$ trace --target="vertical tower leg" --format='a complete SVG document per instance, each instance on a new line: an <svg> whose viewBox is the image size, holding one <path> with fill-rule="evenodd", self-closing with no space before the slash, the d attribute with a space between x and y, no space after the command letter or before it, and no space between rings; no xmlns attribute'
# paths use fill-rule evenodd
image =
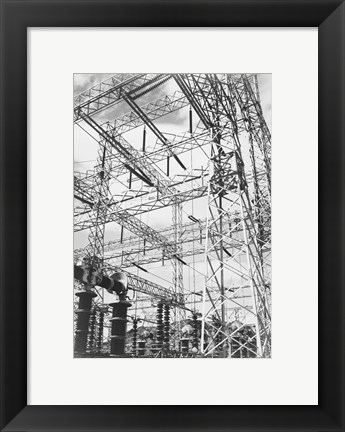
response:
<svg viewBox="0 0 345 432"><path fill-rule="evenodd" d="M174 234L174 238L176 253L180 258L183 254L183 250L181 242L182 228L182 203L178 203L176 202L172 209L172 217ZM184 284L183 277L183 265L181 261L176 258L172 260L173 283L175 291L179 301L183 301ZM175 308L174 321L177 326L175 336L176 340L173 342L176 348L177 348L176 344L181 336L180 334L181 328L181 324L186 318L186 311L181 308Z"/></svg>

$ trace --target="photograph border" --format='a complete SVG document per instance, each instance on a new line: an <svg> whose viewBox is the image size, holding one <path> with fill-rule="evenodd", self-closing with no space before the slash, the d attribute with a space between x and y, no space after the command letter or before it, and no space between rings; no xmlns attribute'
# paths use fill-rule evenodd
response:
<svg viewBox="0 0 345 432"><path fill-rule="evenodd" d="M343 1L323 0L296 1L290 0L230 0L128 1L0 0L1 12L1 183L1 270L1 397L0 426L2 431L72 431L76 430L99 431L142 431L263 430L344 431L344 194L345 10ZM319 358L319 402L317 406L78 406L39 406L27 405L27 277L28 268L27 261L27 212L28 206L27 181L27 33L29 27L92 27L128 27L318 27L319 83L318 87L319 183L319 264L318 268L319 286Z"/></svg>

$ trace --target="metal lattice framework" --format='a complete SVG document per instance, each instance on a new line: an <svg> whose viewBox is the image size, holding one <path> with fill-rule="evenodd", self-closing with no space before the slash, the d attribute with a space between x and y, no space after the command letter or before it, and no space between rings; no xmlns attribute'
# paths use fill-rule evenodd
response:
<svg viewBox="0 0 345 432"><path fill-rule="evenodd" d="M199 328L199 355L207 357L271 357L271 136L261 105L258 76L253 74L117 74L76 96L74 100L74 116L76 127L82 127L94 140L99 152L93 168L83 172L75 172L74 181L75 212L74 225L76 233L88 232L87 244L75 250L75 262L81 262L89 271L86 285L100 294L94 301L96 310L105 306L105 296L97 286L102 276L118 268L127 273L129 289L136 293L131 301L136 314L150 322L158 301L173 307L174 339L171 343L174 348L188 325L188 313L194 314L194 329ZM171 267L171 280L155 283L155 263ZM115 224L121 227L121 239L105 240L107 227ZM157 227L158 214L169 207L171 214L165 212L166 228ZM201 217L191 213L190 208L193 202L198 209L204 209ZM194 283L185 280L187 271L194 276ZM140 271L148 273L147 279L138 275ZM132 235L122 237L124 228Z"/></svg>

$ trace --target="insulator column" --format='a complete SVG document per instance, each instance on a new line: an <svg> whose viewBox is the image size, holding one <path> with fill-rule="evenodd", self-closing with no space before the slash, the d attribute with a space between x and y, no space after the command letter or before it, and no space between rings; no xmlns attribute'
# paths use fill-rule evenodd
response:
<svg viewBox="0 0 345 432"><path fill-rule="evenodd" d="M125 347L127 324L127 310L132 304L125 300L120 301L115 303L111 303L110 306L113 308L111 322L110 350L110 356L124 356Z"/></svg>
<svg viewBox="0 0 345 432"><path fill-rule="evenodd" d="M136 355L137 341L137 331L138 321L139 320L135 319L133 321L133 331L132 348L133 354Z"/></svg>
<svg viewBox="0 0 345 432"><path fill-rule="evenodd" d="M99 314L98 328L97 343L97 350L100 351L102 350L103 346L103 340L104 322L104 313L102 310Z"/></svg>
<svg viewBox="0 0 345 432"><path fill-rule="evenodd" d="M189 339L187 338L182 338L181 341L181 347L182 355L187 355L189 350Z"/></svg>
<svg viewBox="0 0 345 432"><path fill-rule="evenodd" d="M157 320L157 331L156 335L157 341L157 347L160 348L162 347L164 338L163 331L163 303L158 303L157 308L157 316L156 314Z"/></svg>
<svg viewBox="0 0 345 432"><path fill-rule="evenodd" d="M197 315L194 313L192 316L192 325L193 329L192 336L192 348L196 348L198 350L199 343L198 338L198 328Z"/></svg>
<svg viewBox="0 0 345 432"><path fill-rule="evenodd" d="M96 313L95 309L91 312L90 319L90 331L88 343L88 349L89 351L93 351L95 343L95 339L96 321Z"/></svg>
<svg viewBox="0 0 345 432"><path fill-rule="evenodd" d="M76 330L75 339L75 344L74 348L76 353L81 354L85 354L87 345L87 340L89 324L90 312L91 312L92 300L97 295L91 291L83 291L75 294L79 299L78 309L76 310L77 318Z"/></svg>
<svg viewBox="0 0 345 432"><path fill-rule="evenodd" d="M145 355L146 348L145 345L146 345L145 341L138 341L138 356L140 357Z"/></svg>
<svg viewBox="0 0 345 432"><path fill-rule="evenodd" d="M169 305L166 304L164 307L164 326L163 333L164 345L166 349L169 349L170 335L170 309Z"/></svg>

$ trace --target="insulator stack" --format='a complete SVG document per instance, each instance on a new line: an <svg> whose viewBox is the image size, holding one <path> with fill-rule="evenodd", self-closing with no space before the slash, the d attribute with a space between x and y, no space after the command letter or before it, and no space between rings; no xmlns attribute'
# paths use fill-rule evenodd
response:
<svg viewBox="0 0 345 432"><path fill-rule="evenodd" d="M145 355L146 347L145 348L146 342L144 341L138 341L138 356L140 357Z"/></svg>
<svg viewBox="0 0 345 432"><path fill-rule="evenodd" d="M136 89L135 94L135 98L138 98L143 96L149 92L160 86L173 77L170 75L165 78L160 80L154 84L152 85L147 86L145 89L138 93L137 92L142 88Z"/></svg>
<svg viewBox="0 0 345 432"><path fill-rule="evenodd" d="M194 314L192 316L192 325L193 329L192 334L192 347L198 349L199 342L198 339L198 327L197 316L198 315Z"/></svg>
<svg viewBox="0 0 345 432"><path fill-rule="evenodd" d="M164 336L163 331L163 303L158 303L157 308L157 316L156 314L157 320L157 335L156 333L157 339L157 344L159 348L163 345Z"/></svg>
<svg viewBox="0 0 345 432"><path fill-rule="evenodd" d="M133 333L132 348L133 354L136 355L137 341L137 325L138 327L137 319L134 319L133 322Z"/></svg>
<svg viewBox="0 0 345 432"><path fill-rule="evenodd" d="M181 339L181 350L183 355L187 355L189 350L189 340L188 338L185 338Z"/></svg>
<svg viewBox="0 0 345 432"><path fill-rule="evenodd" d="M190 106L189 115L189 127L190 131L189 131L191 135L193 132L193 128L192 113L192 109Z"/></svg>
<svg viewBox="0 0 345 432"><path fill-rule="evenodd" d="M102 350L103 346L103 340L104 322L104 313L102 310L99 314L98 326L97 345L97 350L100 351Z"/></svg>
<svg viewBox="0 0 345 432"><path fill-rule="evenodd" d="M88 349L91 351L93 351L95 344L95 339L96 321L96 312L94 309L91 313L90 318L90 330L88 344Z"/></svg>
<svg viewBox="0 0 345 432"><path fill-rule="evenodd" d="M167 348L169 348L170 336L170 309L169 305L166 304L164 307L164 327L163 332L164 346Z"/></svg>
<svg viewBox="0 0 345 432"><path fill-rule="evenodd" d="M122 300L116 303L112 303L109 305L113 308L111 322L110 350L110 356L120 356L124 355L125 347L127 324L127 309L132 305L128 301Z"/></svg>
<svg viewBox="0 0 345 432"><path fill-rule="evenodd" d="M91 313L92 299L97 296L94 292L90 291L82 291L75 294L79 299L78 309L76 310L77 318L76 330L75 339L75 344L74 348L76 353L81 354L85 354L87 346L87 341L89 325L90 313Z"/></svg>

